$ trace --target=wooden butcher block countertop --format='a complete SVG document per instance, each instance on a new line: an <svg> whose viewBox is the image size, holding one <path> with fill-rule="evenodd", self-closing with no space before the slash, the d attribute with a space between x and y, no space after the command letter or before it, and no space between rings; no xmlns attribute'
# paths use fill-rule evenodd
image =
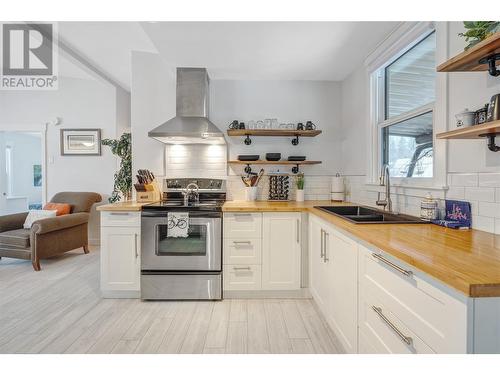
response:
<svg viewBox="0 0 500 375"><path fill-rule="evenodd" d="M126 201L122 201L124 202L119 202L108 204L97 206L96 210L99 211L141 211L143 206L149 204L154 203L152 202L146 202Z"/></svg>
<svg viewBox="0 0 500 375"><path fill-rule="evenodd" d="M319 217L365 242L413 266L417 269L427 274L470 297L500 297L500 236L477 230L470 230L464 231L445 228L431 224L354 224L313 207L316 206L355 205L355 203L343 203L337 204L330 201L280 202L257 201L253 202L241 201L227 201L222 208L224 212L259 212L309 212Z"/></svg>

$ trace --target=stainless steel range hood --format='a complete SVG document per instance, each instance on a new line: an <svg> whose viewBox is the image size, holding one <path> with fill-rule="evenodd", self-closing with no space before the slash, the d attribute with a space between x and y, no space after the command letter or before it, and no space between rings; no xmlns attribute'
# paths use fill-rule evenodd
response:
<svg viewBox="0 0 500 375"><path fill-rule="evenodd" d="M225 144L224 134L208 119L209 105L209 78L205 68L177 68L176 103L176 116L149 132L148 136L166 144Z"/></svg>

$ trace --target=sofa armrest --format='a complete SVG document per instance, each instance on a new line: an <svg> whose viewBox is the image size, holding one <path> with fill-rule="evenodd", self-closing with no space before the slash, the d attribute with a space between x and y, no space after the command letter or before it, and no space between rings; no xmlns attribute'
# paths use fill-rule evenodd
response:
<svg viewBox="0 0 500 375"><path fill-rule="evenodd" d="M31 234L42 234L76 226L83 224L88 223L90 214L81 212L79 213L71 214L38 220L33 223L31 229Z"/></svg>
<svg viewBox="0 0 500 375"><path fill-rule="evenodd" d="M28 212L24 212L22 213L10 214L8 215L0 216L0 232L3 232L23 228L24 223L28 214Z"/></svg>

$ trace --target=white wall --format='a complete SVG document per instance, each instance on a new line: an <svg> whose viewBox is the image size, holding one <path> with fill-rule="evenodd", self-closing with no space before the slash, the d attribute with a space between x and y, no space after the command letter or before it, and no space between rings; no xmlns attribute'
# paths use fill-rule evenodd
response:
<svg viewBox="0 0 500 375"><path fill-rule="evenodd" d="M324 164L304 167L302 171L308 176L316 176L316 178L306 178L306 192L310 197L326 199L324 189L320 192L324 197L319 197L318 184L312 181L323 180L318 183L329 192L329 177L341 169L340 129L341 131L340 84L335 82L311 81L245 81L211 80L210 118L224 133L232 120L239 120L248 124L249 120L263 120L267 118L277 118L279 123L304 123L311 119L323 133L316 138L300 138L298 146L292 146L290 138L266 137L252 137L252 144L248 146L243 143L244 137L226 137L228 144L228 158L236 161L238 154L259 154L261 159L265 159L265 152L280 152L284 160L291 155L304 155L309 160L320 160ZM228 187L231 199L244 199L243 184L237 174L243 173L244 166L229 166ZM259 199L266 199L267 195L266 179L261 185ZM290 172L290 167L279 166L265 168L267 172L274 170ZM261 167L253 166L256 171Z"/></svg>
<svg viewBox="0 0 500 375"><path fill-rule="evenodd" d="M164 176L164 144L158 141L148 137L147 133L162 123L175 116L175 68L168 67L158 54L132 51L131 114L133 173L139 169L148 169L158 176Z"/></svg>
<svg viewBox="0 0 500 375"><path fill-rule="evenodd" d="M81 71L79 77L59 76L59 89L54 91L0 91L0 130L4 127L43 124L51 121L56 117L61 117L63 122L60 126L48 125L47 130L47 171L46 175L47 185L47 200L59 191L91 191L101 193L105 204L113 188L113 175L117 167L117 160L106 146L102 148L102 156L60 156L60 128L101 128L103 138L116 138L118 132L127 128L127 114L131 105L126 99L128 94L106 81ZM99 217L95 210L91 214L89 235L91 242L97 242L99 237ZM61 58L60 64L73 64ZM65 70L65 66L60 66L60 70Z"/></svg>
<svg viewBox="0 0 500 375"><path fill-rule="evenodd" d="M500 233L500 153L494 153L486 149L486 140L459 140L441 141L436 142L448 142L447 161L448 184L450 188L445 197L452 199L463 199L471 202L473 214L473 226L477 229ZM342 160L343 174L348 175L348 183L351 201L373 205L380 188L365 184L365 176L367 172L367 147L370 141L366 134L369 119L368 86L368 76L365 66L359 66L342 84ZM455 128L455 113L461 112L465 108L476 109L487 103L492 95L500 92L500 79L489 76L486 72L472 73L460 73L437 73L448 74L448 86L443 90L437 89L437 97L444 96L448 99L447 126L449 130ZM439 50L450 58L462 51L465 46L465 40L456 34L464 30L461 22L452 22L444 25L440 29L448 32L448 37L444 44L438 44ZM420 196L425 195L426 190L394 189L396 193L394 198L398 211L419 215ZM362 106L358 108L355 104L361 102ZM439 192L435 191L434 196L440 196Z"/></svg>

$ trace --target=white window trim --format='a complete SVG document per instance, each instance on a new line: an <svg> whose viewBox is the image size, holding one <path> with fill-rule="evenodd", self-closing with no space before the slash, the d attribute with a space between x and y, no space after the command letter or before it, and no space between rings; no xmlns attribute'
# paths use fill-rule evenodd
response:
<svg viewBox="0 0 500 375"><path fill-rule="evenodd" d="M434 158L432 178L411 178L391 177L391 184L395 187L431 190L446 190L447 147L445 142L436 139L436 134L442 131L446 131L447 116L447 74L436 74L436 97L435 101L404 115L381 122L381 116L383 109L383 100L378 100L381 96L372 94L377 90L383 89L379 83L381 78L379 72L427 36L434 30L436 34L436 65L447 59L448 23L444 22L405 22L394 32L366 59L365 63L369 76L370 112L367 131L369 139L368 146L367 185L377 185L381 168L381 151L380 127L401 121L405 118L413 117L417 114L427 112L431 109L433 113L433 154Z"/></svg>

